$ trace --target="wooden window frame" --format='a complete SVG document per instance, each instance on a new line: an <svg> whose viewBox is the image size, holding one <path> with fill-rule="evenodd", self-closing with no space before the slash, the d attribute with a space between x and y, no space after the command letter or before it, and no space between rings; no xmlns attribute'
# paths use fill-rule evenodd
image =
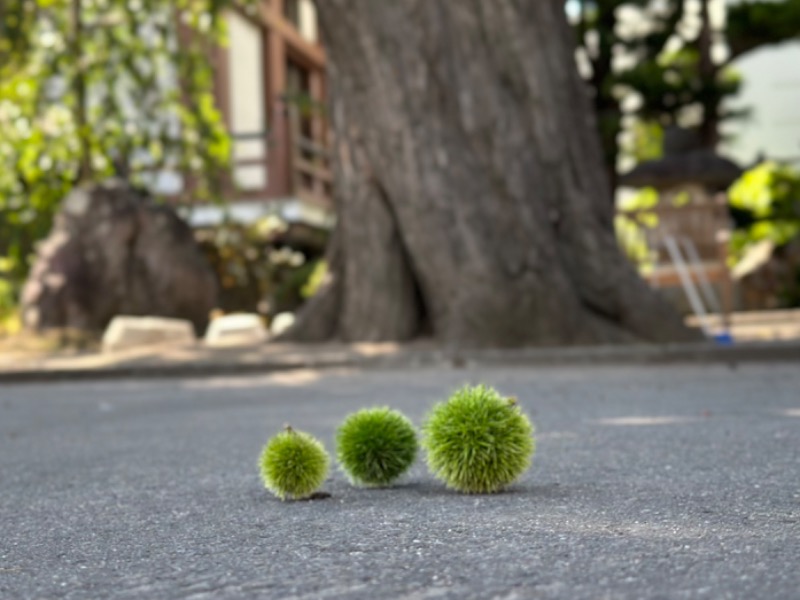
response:
<svg viewBox="0 0 800 600"><path fill-rule="evenodd" d="M310 94L314 100L324 103L327 84L326 79L327 58L321 44L308 41L283 14L284 0L263 0L254 16L239 13L260 28L263 41L263 73L266 126L268 131L266 160L267 186L259 190L237 190L232 180L228 182L229 194L237 200L274 199L297 197L301 191L297 187L297 169L307 169L308 165L298 161L296 132L292 133L292 117L290 109L284 101L287 83L287 67L289 59L308 70ZM227 48L217 48L215 52L215 89L218 105L229 131L231 127L230 73ZM329 202L330 173L327 167L320 170L311 188L314 201ZM321 116L313 120L312 142L323 146L327 144L327 125ZM258 159L238 161L234 165L260 164Z"/></svg>

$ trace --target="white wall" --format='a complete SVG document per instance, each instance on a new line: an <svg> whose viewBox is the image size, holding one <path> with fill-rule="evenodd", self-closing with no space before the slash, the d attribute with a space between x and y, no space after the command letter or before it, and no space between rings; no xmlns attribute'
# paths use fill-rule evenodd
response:
<svg viewBox="0 0 800 600"><path fill-rule="evenodd" d="M230 81L229 93L231 117L231 132L233 136L237 134L253 134L266 131L267 125L265 110L263 37L260 28L231 10L227 15L229 43L228 50L228 61ZM234 182L243 189L263 189L267 183L266 165L234 166ZM267 146L265 136L259 139L237 140L234 136L233 149L233 160L252 159L266 159Z"/></svg>
<svg viewBox="0 0 800 600"><path fill-rule="evenodd" d="M797 160L800 166L800 42L791 42L776 46L759 49L740 58L733 65L743 77L743 89L736 99L730 103L730 107L750 107L752 112L749 120L727 123L724 132L735 136L735 139L725 145L723 150L743 164L750 164L761 151L769 158Z"/></svg>
<svg viewBox="0 0 800 600"><path fill-rule="evenodd" d="M299 0L299 27L302 38L315 44L318 40L317 12L313 0Z"/></svg>

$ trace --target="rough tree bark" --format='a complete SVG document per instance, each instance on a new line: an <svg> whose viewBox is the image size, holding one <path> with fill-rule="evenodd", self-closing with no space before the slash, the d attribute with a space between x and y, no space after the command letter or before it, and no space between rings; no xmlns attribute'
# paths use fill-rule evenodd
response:
<svg viewBox="0 0 800 600"><path fill-rule="evenodd" d="M584 85L575 69L572 41L561 0L395 0L327 0L317 3L330 65L339 225L331 247L332 277L300 316L288 339L406 340L425 332L448 344L491 345L610 343L640 340L663 341L694 338L671 308L640 279L618 250L613 234L611 205L599 142Z"/></svg>

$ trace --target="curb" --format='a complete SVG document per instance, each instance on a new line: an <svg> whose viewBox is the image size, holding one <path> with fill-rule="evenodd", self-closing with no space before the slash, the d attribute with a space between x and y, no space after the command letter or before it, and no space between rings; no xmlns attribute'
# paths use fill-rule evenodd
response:
<svg viewBox="0 0 800 600"><path fill-rule="evenodd" d="M354 361L347 359L324 359L322 360L292 361L237 362L220 363L201 361L176 364L163 364L86 368L27 369L0 371L0 385L7 383L50 383L71 381L130 379L189 378L205 378L232 375L265 374L303 369L323 369L342 368L354 365Z"/></svg>
<svg viewBox="0 0 800 600"><path fill-rule="evenodd" d="M696 364L725 364L734 368L738 363L761 362L787 362L800 361L800 341L753 343L725 346L705 342L683 344L549 348L493 349L472 350L448 348L431 349L409 348L388 355L369 356L347 351L325 356L314 356L312 352L306 357L298 359L266 359L262 361L236 362L192 361L175 364L128 365L96 368L37 368L0 371L0 384L13 383L50 383L70 381L171 378L202 378L235 375L265 374L303 369L321 370L343 368L374 369L409 368L455 368L488 366L535 367L628 365L633 366L689 363Z"/></svg>
<svg viewBox="0 0 800 600"><path fill-rule="evenodd" d="M580 347L548 349L544 348L530 348L515 350L481 350L463 354L467 361L472 359L481 364L492 365L505 364L509 365L526 364L541 366L574 365L648 365L685 363L708 364L734 364L740 362L771 362L800 360L800 342L792 340L788 342L756 342L734 345L721 345L709 342L656 345L639 345Z"/></svg>

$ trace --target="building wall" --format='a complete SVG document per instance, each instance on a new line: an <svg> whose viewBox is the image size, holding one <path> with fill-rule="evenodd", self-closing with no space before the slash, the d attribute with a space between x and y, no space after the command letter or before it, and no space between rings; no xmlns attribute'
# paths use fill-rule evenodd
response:
<svg viewBox="0 0 800 600"><path fill-rule="evenodd" d="M232 179L226 193L228 216L245 222L269 214L281 214L286 220L328 225L331 219L330 186L331 178L327 148L327 129L323 110L308 112L307 105L324 106L326 60L324 50L319 46L316 10L312 0L264 0L251 14L232 11L226 14L228 29L228 44L215 52L215 94L232 138ZM199 225L211 224L222 219L223 211L217 206L205 206L192 213L192 222Z"/></svg>
<svg viewBox="0 0 800 600"><path fill-rule="evenodd" d="M725 124L725 133L733 136L732 140L724 144L723 150L744 165L752 164L760 153L771 159L792 161L795 165L800 166L800 42L792 42L760 49L741 57L734 65L743 78L744 85L741 94L729 105L736 108L749 108L752 112L747 120Z"/></svg>
<svg viewBox="0 0 800 600"><path fill-rule="evenodd" d="M266 115L266 100L264 74L264 43L261 27L231 10L226 16L229 41L226 56L228 70L229 108L228 122L233 140L233 178L235 186L246 190L266 188L268 175L266 165L267 144L265 134L268 127ZM256 161L261 158L260 164L235 165L240 161Z"/></svg>

